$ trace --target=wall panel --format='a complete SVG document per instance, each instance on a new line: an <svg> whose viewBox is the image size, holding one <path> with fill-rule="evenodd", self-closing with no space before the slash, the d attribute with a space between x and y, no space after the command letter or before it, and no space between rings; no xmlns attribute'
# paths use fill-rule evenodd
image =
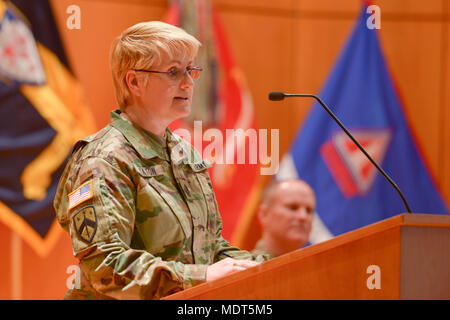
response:
<svg viewBox="0 0 450 320"><path fill-rule="evenodd" d="M109 122L109 110L115 109L117 105L115 100L109 66L109 50L113 39L129 26L142 21L161 20L167 9L162 1L133 1L129 2L121 1L96 1L80 0L76 2L81 11L81 30L69 30L66 26L66 20L68 16L65 9L74 2L67 0L52 0L51 2L64 45L75 74L83 85L88 103L92 109L98 126L102 127Z"/></svg>
<svg viewBox="0 0 450 320"><path fill-rule="evenodd" d="M385 13L391 14L392 13L398 14L397 18L401 18L402 15L407 15L411 14L424 16L422 15L440 16L442 13L443 2L448 0L430 0L426 1L420 0L410 0L406 1L402 0L376 0L372 3L379 5L382 11L382 14Z"/></svg>
<svg viewBox="0 0 450 320"><path fill-rule="evenodd" d="M293 53L291 19L286 17L253 15L246 12L232 11L225 10L219 15L223 23L230 45L238 66L243 71L252 94L259 127L267 129L280 129L280 153L285 152L290 142L287 138L289 134L288 124L292 121L289 102L281 106L268 100L268 92L290 87L291 63L291 57Z"/></svg>
<svg viewBox="0 0 450 320"><path fill-rule="evenodd" d="M450 23L447 21L444 26L443 31L443 40L444 44L443 53L444 63L443 65L444 75L442 79L441 89L443 93L443 100L441 109L443 114L441 122L443 126L442 135L439 146L443 149L442 166L441 177L442 189L447 200L448 205L450 205L450 88ZM450 10L450 5L447 5L447 9ZM450 14L449 10L447 14Z"/></svg>
<svg viewBox="0 0 450 320"><path fill-rule="evenodd" d="M274 9L291 10L292 4L299 0L275 0L277 1L269 0L248 1L236 0L214 0L215 5L222 10L224 9L236 11L247 11L252 8L257 9L267 10Z"/></svg>
<svg viewBox="0 0 450 320"><path fill-rule="evenodd" d="M294 9L306 12L311 11L322 14L330 13L335 15L335 17L337 13L345 13L346 15L356 13L359 11L362 1L358 0L342 0L338 1L328 0L317 1L303 0L299 0L297 1L293 1L293 9Z"/></svg>
<svg viewBox="0 0 450 320"><path fill-rule="evenodd" d="M12 299L12 278L13 274L11 271L12 261L11 246L12 232L10 228L4 224L0 222L0 249L2 253L2 263L0 263L0 273L1 277L0 284L0 300Z"/></svg>
<svg viewBox="0 0 450 320"><path fill-rule="evenodd" d="M296 37L294 41L295 47L295 53L292 60L293 72L293 92L319 94L325 83L329 75L345 44L353 26L353 19L343 19L329 20L321 18L299 17L295 22L295 31ZM293 136L288 138L291 140L298 130L314 101L311 99L296 99L291 119L291 132ZM333 109L332 105L328 106Z"/></svg>
<svg viewBox="0 0 450 320"><path fill-rule="evenodd" d="M68 234L61 230L60 237L53 250L45 257L41 257L36 254L31 247L22 242L22 284L23 286L22 299L62 299L68 289L66 285L68 278L74 275L74 271L67 273L67 269L70 265L74 266L78 265L78 261L73 255L72 243Z"/></svg>
<svg viewBox="0 0 450 320"><path fill-rule="evenodd" d="M382 20L384 13L406 15L406 14L437 15L441 14L442 10L443 0L429 0L425 2L422 0L374 0L369 2L377 5L381 8ZM347 14L359 12L361 6L363 2L362 0L341 0L337 1L333 0L322 0L318 1L308 0L299 0L297 1L293 1L294 8L302 10L313 11L324 13L328 12L343 13Z"/></svg>
<svg viewBox="0 0 450 320"><path fill-rule="evenodd" d="M437 22L391 21L384 21L381 31L381 37L384 53L392 75L400 93L407 118L413 132L416 136L420 148L425 159L429 164L433 173L437 177L440 169L439 164L442 150L438 144L440 132L440 109L441 97L440 92L441 64L441 41L442 31L441 24Z"/></svg>

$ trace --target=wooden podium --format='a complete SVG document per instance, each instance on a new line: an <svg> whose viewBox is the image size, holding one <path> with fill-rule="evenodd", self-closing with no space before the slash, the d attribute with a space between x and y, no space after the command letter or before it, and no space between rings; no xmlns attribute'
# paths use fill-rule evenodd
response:
<svg viewBox="0 0 450 320"><path fill-rule="evenodd" d="M288 299L450 299L450 215L412 214L402 214L336 237L332 239L276 258L249 269L231 275L166 297L166 299L204 299L208 300L261 299L273 300Z"/></svg>

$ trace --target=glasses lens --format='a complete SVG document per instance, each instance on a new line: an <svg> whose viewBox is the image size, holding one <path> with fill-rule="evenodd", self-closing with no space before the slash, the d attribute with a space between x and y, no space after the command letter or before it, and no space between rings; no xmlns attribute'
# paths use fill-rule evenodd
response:
<svg viewBox="0 0 450 320"><path fill-rule="evenodd" d="M197 79L199 78L201 73L201 69L196 68L192 68L187 70L189 74L193 79Z"/></svg>
<svg viewBox="0 0 450 320"><path fill-rule="evenodd" d="M168 72L170 79L174 80L178 80L182 78L183 76L183 72L178 68L173 68Z"/></svg>

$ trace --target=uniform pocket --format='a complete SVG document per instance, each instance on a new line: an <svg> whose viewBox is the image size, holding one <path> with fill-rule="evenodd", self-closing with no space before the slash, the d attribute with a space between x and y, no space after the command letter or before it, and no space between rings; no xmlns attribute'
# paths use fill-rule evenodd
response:
<svg viewBox="0 0 450 320"><path fill-rule="evenodd" d="M136 227L148 251L155 253L159 252L169 245L181 241L186 238L191 236L192 233L189 219L183 207L179 202L181 198L177 191L171 190L163 184L157 181L153 176L146 180L146 183L140 191L139 189L136 210Z"/></svg>
<svg viewBox="0 0 450 320"><path fill-rule="evenodd" d="M209 161L205 160L199 164L190 164L191 169L195 172L194 174L196 182L200 187L207 208L210 214L207 220L215 219L215 216L218 210L215 196L211 180L210 179L209 174L207 169L212 166ZM211 221L208 221L208 225L211 225Z"/></svg>

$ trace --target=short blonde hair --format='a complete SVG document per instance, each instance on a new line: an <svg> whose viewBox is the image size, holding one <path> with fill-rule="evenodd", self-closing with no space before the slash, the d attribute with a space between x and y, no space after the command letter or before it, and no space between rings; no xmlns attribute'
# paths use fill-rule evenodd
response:
<svg viewBox="0 0 450 320"><path fill-rule="evenodd" d="M128 28L113 42L110 54L110 65L116 98L121 110L125 108L130 94L125 78L128 70L137 69L147 69L162 62L162 54L165 53L171 60L175 57L190 58L195 58L201 44L197 39L182 29L166 23L158 21L151 21L139 23Z"/></svg>

